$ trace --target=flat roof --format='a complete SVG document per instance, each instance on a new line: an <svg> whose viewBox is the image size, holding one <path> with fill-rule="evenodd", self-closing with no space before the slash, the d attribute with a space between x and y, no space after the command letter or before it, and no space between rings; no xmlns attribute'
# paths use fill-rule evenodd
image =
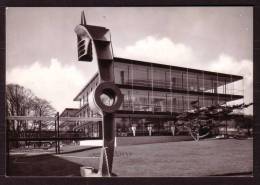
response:
<svg viewBox="0 0 260 185"><path fill-rule="evenodd" d="M76 111L79 111L79 108L65 108L60 115L60 116L64 116L62 115L66 113L64 112L70 112L68 111L72 112L75 112L76 115Z"/></svg>
<svg viewBox="0 0 260 185"><path fill-rule="evenodd" d="M183 67L167 65L165 64L160 64L151 62L147 62L138 60L126 59L127 58L114 57L114 61L117 62L126 63L130 64L129 63L146 66L151 66L151 65L155 67L170 69L168 68L171 67L171 69L175 69L181 71L186 71L188 70L189 72L202 73L210 75L217 75L220 77L232 77L232 82L243 79L243 76L236 75L223 73L209 71ZM91 82L95 80L95 78L99 75L97 71L95 74L87 83L82 89L76 96L73 100L74 101L78 101L78 98L88 86Z"/></svg>
<svg viewBox="0 0 260 185"><path fill-rule="evenodd" d="M93 76L81 90L76 96L73 100L74 101L79 101L77 99L81 94L88 86L91 82L92 83L99 74L97 71Z"/></svg>
<svg viewBox="0 0 260 185"><path fill-rule="evenodd" d="M196 69L183 67L168 65L164 64L160 64L151 62L147 62L143 61L129 59L123 58L114 57L116 58L114 58L116 62L128 63L139 64L137 65L151 66L169 69L170 66L172 70L173 69L174 69L182 71L187 71L187 68L189 72L201 73L204 72L204 74L215 75L217 75L221 77L228 77L232 76L232 78L234 81L243 79L243 76L236 75L223 73L216 72L203 70Z"/></svg>

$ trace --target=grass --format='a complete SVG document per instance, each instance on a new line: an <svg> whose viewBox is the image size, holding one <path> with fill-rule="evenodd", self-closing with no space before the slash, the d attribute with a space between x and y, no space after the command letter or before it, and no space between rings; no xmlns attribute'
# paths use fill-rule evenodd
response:
<svg viewBox="0 0 260 185"><path fill-rule="evenodd" d="M123 146L117 147L115 151L113 167L113 173L120 177L153 177L182 176L204 176L238 174L251 174L253 167L253 139L243 140L227 139L229 140L203 140L198 142L192 141L187 141L163 143L145 144L141 145ZM97 169L99 164L100 148L87 148L77 147L77 151L73 152L74 147L63 147L64 153L60 155L49 154L41 155L11 155L8 175L43 176L80 176L79 172L80 166L91 166Z"/></svg>
<svg viewBox="0 0 260 185"><path fill-rule="evenodd" d="M148 145L140 145L128 147L122 147L117 149L118 152L123 151L133 155L130 157L115 158L113 172L120 176L198 176L205 176L226 174L233 173L243 173L252 171L253 167L253 157L252 140L206 140L198 142L190 141L171 143L164 143ZM124 165L124 168L120 167Z"/></svg>

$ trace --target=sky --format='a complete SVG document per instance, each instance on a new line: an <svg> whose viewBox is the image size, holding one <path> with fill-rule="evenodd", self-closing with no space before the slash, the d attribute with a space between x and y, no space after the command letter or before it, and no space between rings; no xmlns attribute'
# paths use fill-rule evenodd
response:
<svg viewBox="0 0 260 185"><path fill-rule="evenodd" d="M107 27L111 31L113 48L115 57L120 57L178 66L207 70L244 76L244 102L248 103L253 101L253 7L127 7L109 7L51 8L36 8L8 7L6 13L6 83L17 83L32 90L34 94L49 101L60 113L67 107L78 108L80 103L72 101L77 94L97 71L96 63L87 63L77 61L76 35L74 29L80 22L81 11L84 10L88 24ZM245 113L252 114L253 109L251 106Z"/></svg>

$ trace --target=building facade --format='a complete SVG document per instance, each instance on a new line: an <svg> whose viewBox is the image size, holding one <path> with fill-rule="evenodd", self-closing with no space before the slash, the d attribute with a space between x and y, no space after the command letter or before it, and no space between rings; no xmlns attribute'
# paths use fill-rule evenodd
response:
<svg viewBox="0 0 260 185"><path fill-rule="evenodd" d="M117 136L160 135L172 135L180 133L185 134L185 129L180 127L177 129L174 127L177 115L183 112L192 110L194 108L191 105L192 102L197 102L199 107L207 107L213 105L222 105L243 98L243 86L237 86L238 83L242 84L243 80L242 76L213 72L181 67L158 64L120 58L114 58L114 69L115 83L120 89L125 98L119 110L115 113L116 121ZM88 99L89 95L99 83L99 76L98 72L77 95L73 100L79 102L80 107L77 113L77 117L101 117L93 112L88 105ZM84 130L94 136L100 136L101 130L101 123L95 123L89 124L79 123L74 129Z"/></svg>
<svg viewBox="0 0 260 185"><path fill-rule="evenodd" d="M79 109L75 108L65 108L61 114L60 113L60 117L77 117L77 112L78 114ZM63 121L65 122L61 122L59 126L60 126L61 131L70 131L74 129L77 125L76 124L78 123L71 121Z"/></svg>

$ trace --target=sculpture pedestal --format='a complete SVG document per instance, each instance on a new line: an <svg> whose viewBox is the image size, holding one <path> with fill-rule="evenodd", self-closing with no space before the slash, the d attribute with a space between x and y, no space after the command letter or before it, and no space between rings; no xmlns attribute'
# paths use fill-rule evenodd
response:
<svg viewBox="0 0 260 185"><path fill-rule="evenodd" d="M80 167L80 173L82 177L101 177L101 174L96 173L94 172L94 168L93 167L89 167L83 166L84 167Z"/></svg>

